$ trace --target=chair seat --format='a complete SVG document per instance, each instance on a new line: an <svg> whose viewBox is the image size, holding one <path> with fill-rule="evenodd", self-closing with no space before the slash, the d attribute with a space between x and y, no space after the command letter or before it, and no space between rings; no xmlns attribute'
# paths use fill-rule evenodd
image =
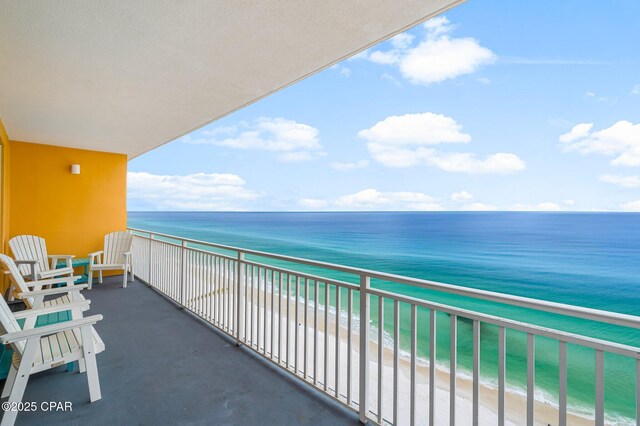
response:
<svg viewBox="0 0 640 426"><path fill-rule="evenodd" d="M62 296L54 299L45 300L43 303L43 306L46 307L52 306L72 303L71 296L70 298L69 294L66 294ZM78 291L77 295L79 300L76 301L84 301L85 299L84 295ZM85 311L89 309L89 307L85 307L84 306L83 311Z"/></svg>
<svg viewBox="0 0 640 426"><path fill-rule="evenodd" d="M92 270L116 270L123 269L125 268L125 264L95 264L90 266L91 271Z"/></svg>
<svg viewBox="0 0 640 426"><path fill-rule="evenodd" d="M72 329L57 333L40 339L40 350L37 350L32 369L32 373L42 371L83 358L82 341L81 333L80 329ZM104 343L93 327L91 327L92 334L96 354L105 350ZM13 356L12 363L18 369L21 359L21 355L16 351Z"/></svg>

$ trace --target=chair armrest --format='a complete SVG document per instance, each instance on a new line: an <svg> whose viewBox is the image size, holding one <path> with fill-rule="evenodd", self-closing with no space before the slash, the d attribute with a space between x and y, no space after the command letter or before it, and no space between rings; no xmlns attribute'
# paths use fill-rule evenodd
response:
<svg viewBox="0 0 640 426"><path fill-rule="evenodd" d="M48 258L51 259L71 259L75 258L75 255L48 255Z"/></svg>
<svg viewBox="0 0 640 426"><path fill-rule="evenodd" d="M90 258L95 257L101 254L103 254L103 253L102 249L101 251L98 251L90 253L88 255Z"/></svg>
<svg viewBox="0 0 640 426"><path fill-rule="evenodd" d="M26 264L34 265L39 262L37 261L39 260L16 260L13 262L17 265L21 265Z"/></svg>
<svg viewBox="0 0 640 426"><path fill-rule="evenodd" d="M63 275L67 275L70 273L72 273L73 269L71 266L65 266L61 268L44 271L39 272L39 276L43 279L51 279L58 276Z"/></svg>
<svg viewBox="0 0 640 426"><path fill-rule="evenodd" d="M74 276L70 277L63 277L46 279L35 281L31 281L26 284L30 287L49 285L62 283L66 283L68 287L69 286L74 285L72 284L82 276Z"/></svg>
<svg viewBox="0 0 640 426"><path fill-rule="evenodd" d="M29 309L22 311L16 312L13 314L16 319L28 318L28 317L44 315L52 313L61 312L69 310L76 308L82 308L87 307L91 304L90 300L83 300L83 301L57 305L54 305L46 307L33 309Z"/></svg>
<svg viewBox="0 0 640 426"><path fill-rule="evenodd" d="M42 295L44 296L64 293L68 293L74 291L79 291L83 289L88 287L87 284L77 284L75 285L71 285L63 287L55 288L40 290L35 290L27 292L19 293L18 292L17 297L22 298L37 296Z"/></svg>
<svg viewBox="0 0 640 426"><path fill-rule="evenodd" d="M35 337L41 337L53 334L70 329L80 328L84 326L97 324L96 323L104 318L100 314L76 320L68 321L47 326L41 327L9 333L0 336L0 344L9 344Z"/></svg>

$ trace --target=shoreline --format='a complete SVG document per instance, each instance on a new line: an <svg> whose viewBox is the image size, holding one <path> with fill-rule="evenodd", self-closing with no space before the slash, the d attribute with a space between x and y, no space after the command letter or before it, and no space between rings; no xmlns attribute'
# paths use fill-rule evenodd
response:
<svg viewBox="0 0 640 426"><path fill-rule="evenodd" d="M286 299L283 299L282 314L278 322L279 294L274 293L274 348L271 348L271 284L266 285L261 279L260 288L254 286L254 303L250 299L250 289L247 295L247 303L253 307L254 324L251 335L248 328L246 333L253 338L253 349L264 347L267 357L274 351L273 361L278 363L277 357L282 355L280 365L286 366ZM359 321L356 315L352 315L351 334L351 354L353 367L351 373L351 391L347 391L347 369L348 317L346 312L340 311L339 339L336 341L336 308L330 308L327 320L329 328L327 351L328 389L335 389L335 347L338 340L340 348L340 379L338 383L342 402L347 403L349 397L353 402L359 399L359 371L356 367L359 362L359 329L353 325ZM308 352L306 366L308 380L313 384L314 354L314 309L312 300L307 306L307 326L305 334L304 321L305 304L303 298L298 298L297 334L298 338L298 374L302 379L305 364L303 342L306 333ZM400 349L398 359L398 424L409 424L410 376L410 359L406 351ZM459 366L456 378L456 423L471 424L472 418L473 382L465 368L461 374ZM416 358L416 424L426 424L428 417L429 360ZM498 390L496 386L481 378L479 400L479 425L497 425ZM393 414L393 348L383 343L383 360L382 377L383 381L382 402L383 419L391 419ZM435 424L449 424L449 369L436 364L436 401ZM378 405L378 355L377 328L372 326L370 331L369 352L369 410L376 412ZM522 425L526 416L526 396L514 390L508 384L505 393L505 425ZM317 368L318 388L325 378L324 367L325 314L324 306L318 304L317 346L318 354ZM559 409L553 403L536 399L534 424L546 426L558 423ZM289 355L290 371L294 372L296 331L292 330L296 304L295 298L289 298ZM568 411L567 424L582 426L593 424L594 418ZM257 317L264 318L266 308L267 323L264 331L257 343ZM626 419L615 419L607 418L605 424L627 424ZM278 323L282 326L282 345L277 343ZM210 297L213 301L218 293L213 292L199 297ZM385 331L383 341L389 338Z"/></svg>

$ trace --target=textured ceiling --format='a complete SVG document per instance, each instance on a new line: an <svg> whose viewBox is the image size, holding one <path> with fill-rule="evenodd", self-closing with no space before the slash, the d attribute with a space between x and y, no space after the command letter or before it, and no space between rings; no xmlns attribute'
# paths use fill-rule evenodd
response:
<svg viewBox="0 0 640 426"><path fill-rule="evenodd" d="M134 157L196 129L412 26L460 2L456 0L361 0L177 1L159 0L105 1L66 0L51 2L36 0L0 0L0 114L11 139L32 142L127 154Z"/></svg>

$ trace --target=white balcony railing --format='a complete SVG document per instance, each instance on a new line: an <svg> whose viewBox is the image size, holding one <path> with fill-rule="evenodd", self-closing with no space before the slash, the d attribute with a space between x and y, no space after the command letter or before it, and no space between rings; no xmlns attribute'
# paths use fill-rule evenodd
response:
<svg viewBox="0 0 640 426"><path fill-rule="evenodd" d="M574 418L567 401L567 345L577 345L594 351L595 374L593 419L596 425L605 425L605 352L628 358L628 377L635 377L636 424L640 425L640 348L433 302L409 296L402 289L422 288L504 304L636 329L640 328L640 317L479 290L344 266L227 246L130 228L134 235L133 260L137 277L178 304L294 376L359 414L361 420L382 424L455 424L456 415L460 424L495 423L484 414L493 414L498 425L510 423L506 410L505 394L509 386L506 376L506 330L516 330L526 336L526 392L521 396L524 408L516 423L532 425L546 419L534 418L543 402L536 391L536 338L548 338L558 343L557 425L572 424ZM458 327L461 320L472 323L472 362L470 378L469 413L461 412L459 383L463 372L458 370ZM497 327L497 362L494 386L485 386L480 375L481 325ZM448 363L442 375L436 367L443 357L437 355L438 323L447 320ZM409 331L409 342L401 342L401 328ZM428 347L426 358L420 356L418 345ZM481 401L481 393L493 393L495 398ZM408 309L408 324L399 313ZM444 401L438 383L445 386ZM483 411L492 400L496 406ZM421 342L418 335L429 337ZM389 291L391 283L397 291Z"/></svg>

